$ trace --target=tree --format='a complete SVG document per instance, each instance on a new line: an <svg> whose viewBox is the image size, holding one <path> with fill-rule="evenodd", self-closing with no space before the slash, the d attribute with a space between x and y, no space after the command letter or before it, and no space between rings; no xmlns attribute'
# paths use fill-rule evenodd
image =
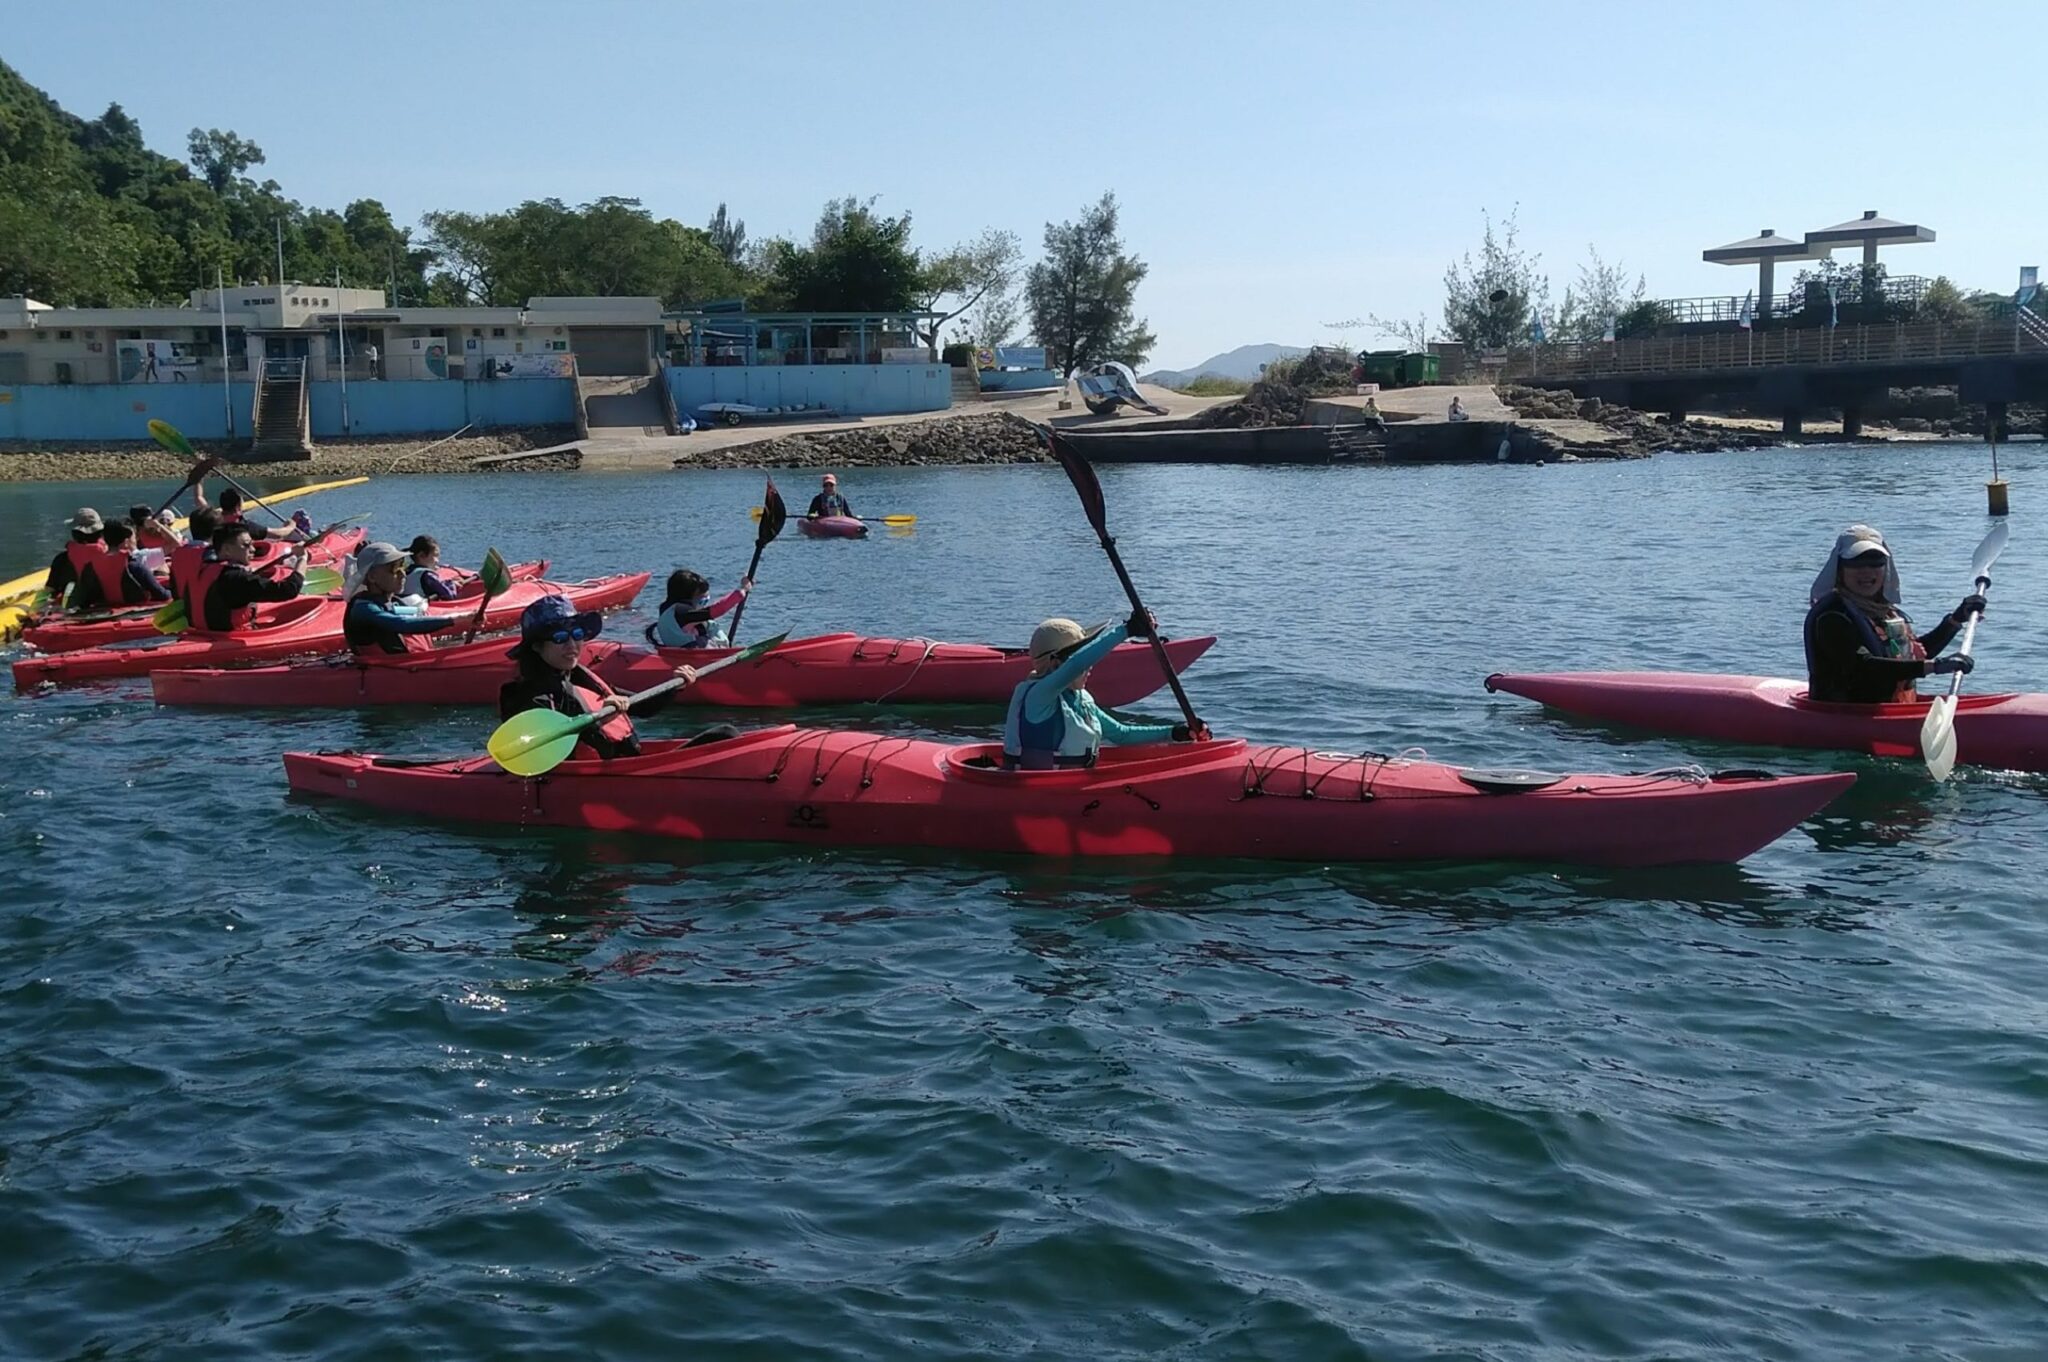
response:
<svg viewBox="0 0 2048 1362"><path fill-rule="evenodd" d="M1631 284L1620 262L1610 265L1589 244L1586 263L1579 266L1577 283L1567 287L1552 326L1548 328L1550 339L1589 342L1602 340L1611 321L1615 324L1617 337L1623 334L1620 323L1624 316L1640 321L1638 306L1644 302L1646 280L1639 274Z"/></svg>
<svg viewBox="0 0 2048 1362"><path fill-rule="evenodd" d="M1483 212L1484 234L1477 262L1469 253L1447 267L1445 278L1444 331L1474 350L1501 350L1526 344L1531 321L1540 315L1548 299L1548 279L1536 271L1541 256L1523 251L1518 240L1517 207L1497 227L1489 214Z"/></svg>
<svg viewBox="0 0 2048 1362"><path fill-rule="evenodd" d="M780 240L768 243L769 293L780 307L801 312L906 312L916 310L917 291L923 277L921 263L909 243L911 219L908 213L892 218L874 212L875 197L862 202L850 196L826 202L807 246Z"/></svg>
<svg viewBox="0 0 2048 1362"><path fill-rule="evenodd" d="M216 194L221 194L248 169L265 161L264 154L258 145L225 130L193 128L188 135L189 161Z"/></svg>
<svg viewBox="0 0 2048 1362"><path fill-rule="evenodd" d="M744 220L729 217L726 204L721 200L707 228L710 243L728 265L737 266L743 258L748 243Z"/></svg>
<svg viewBox="0 0 2048 1362"><path fill-rule="evenodd" d="M1140 367L1156 338L1135 315L1135 292L1148 270L1141 260L1125 252L1119 233L1115 194L1107 192L1076 221L1045 225L1044 258L1030 269L1024 292L1035 338L1048 349L1051 365L1061 373L1110 359Z"/></svg>
<svg viewBox="0 0 2048 1362"><path fill-rule="evenodd" d="M979 319L983 323L993 320L1013 329L1017 318L1014 292L1022 252L1016 234L990 227L972 241L957 246L925 263L920 283L918 303L922 310L941 313L922 334L927 344L937 345L939 333L946 323L986 304L994 308L993 318L985 311ZM996 344L1001 341L981 341L977 343Z"/></svg>

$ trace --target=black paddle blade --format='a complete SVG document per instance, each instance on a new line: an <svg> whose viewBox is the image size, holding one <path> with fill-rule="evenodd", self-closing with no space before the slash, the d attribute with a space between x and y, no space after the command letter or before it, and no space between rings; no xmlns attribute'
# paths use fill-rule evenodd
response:
<svg viewBox="0 0 2048 1362"><path fill-rule="evenodd" d="M764 546L775 539L783 529L787 519L787 509L773 482L770 478L766 484L762 514L756 544Z"/></svg>
<svg viewBox="0 0 2048 1362"><path fill-rule="evenodd" d="M1105 508L1102 490L1092 466L1056 431L1048 430L1046 434L1049 449L1066 473L1080 498L1089 521L1099 535L1106 535Z"/></svg>

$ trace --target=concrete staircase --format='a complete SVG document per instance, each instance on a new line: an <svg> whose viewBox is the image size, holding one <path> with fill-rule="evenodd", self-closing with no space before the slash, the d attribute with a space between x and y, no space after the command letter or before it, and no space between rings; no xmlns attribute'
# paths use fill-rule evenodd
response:
<svg viewBox="0 0 2048 1362"><path fill-rule="evenodd" d="M983 400L977 371L970 367L952 366L951 371L951 405L980 404Z"/></svg>
<svg viewBox="0 0 2048 1362"><path fill-rule="evenodd" d="M1328 442L1332 459L1340 461L1384 460L1388 454L1383 432L1362 424L1329 426Z"/></svg>
<svg viewBox="0 0 2048 1362"><path fill-rule="evenodd" d="M620 432L650 436L670 435L669 420L662 395L660 374L637 376L579 376L577 380L579 400L589 432L594 436L607 432Z"/></svg>
<svg viewBox="0 0 2048 1362"><path fill-rule="evenodd" d="M251 457L256 460L292 460L312 458L305 366L302 360L266 360L260 368L253 410Z"/></svg>

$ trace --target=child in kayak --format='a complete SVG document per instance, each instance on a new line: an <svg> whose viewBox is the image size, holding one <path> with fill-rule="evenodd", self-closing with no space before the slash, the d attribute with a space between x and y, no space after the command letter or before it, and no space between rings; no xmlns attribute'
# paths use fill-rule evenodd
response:
<svg viewBox="0 0 2048 1362"><path fill-rule="evenodd" d="M1811 606L1804 624L1809 699L1826 702L1870 704L1915 700L1915 682L1922 676L1972 672L1975 660L1967 655L1937 658L1972 613L1983 613L1986 598L1974 592L1924 637L1916 636L1911 620L1899 607L1899 577L1881 532L1856 524L1842 533L1810 591Z"/></svg>
<svg viewBox="0 0 2048 1362"><path fill-rule="evenodd" d="M344 637L357 657L431 651L425 635L462 628L464 621L452 616L436 617L423 613L401 613L396 607L398 594L408 580L407 555L389 543L378 542L365 545L356 553L353 567L360 584L349 600L344 615Z"/></svg>
<svg viewBox="0 0 2048 1362"><path fill-rule="evenodd" d="M715 602L708 602L709 581L700 574L688 569L679 569L671 573L656 621L645 630L645 637L656 647L695 649L727 646L727 637L723 628L714 621L730 613L747 597L753 584L752 578L742 578L739 586Z"/></svg>
<svg viewBox="0 0 2048 1362"><path fill-rule="evenodd" d="M640 747L631 718L655 715L672 700L674 692L656 697L629 711L625 698L580 663L583 644L601 634L602 616L596 612L580 612L562 595L545 595L528 606L521 616L521 641L506 654L518 662L518 677L500 689L501 719L540 707L571 716L604 714L603 721L584 731L571 759L609 759L639 755ZM682 664L675 673L694 682L695 669Z"/></svg>
<svg viewBox="0 0 2048 1362"><path fill-rule="evenodd" d="M81 612L170 600L170 595L134 553L134 531L126 521L116 520L107 523L102 533L103 553L87 562L72 590L68 606L71 611Z"/></svg>
<svg viewBox="0 0 2048 1362"><path fill-rule="evenodd" d="M416 597L426 601L446 601L455 599L458 592L439 575L439 544L433 537L421 533L413 540L407 551L411 566L404 576L399 595L409 598Z"/></svg>
<svg viewBox="0 0 2048 1362"><path fill-rule="evenodd" d="M1034 630L1029 647L1033 673L1014 690L1004 728L1004 764L1007 769L1037 770L1094 765L1102 744L1121 745L1207 739L1206 730L1192 730L1185 724L1140 724L1127 722L1100 708L1084 687L1091 667L1129 637L1149 638L1157 624L1148 612L1088 635L1072 619L1046 619Z"/></svg>
<svg viewBox="0 0 2048 1362"><path fill-rule="evenodd" d="M836 475L828 473L821 478L821 492L813 498L807 512L807 518L814 519L825 517L852 517L854 513L848 501L839 494Z"/></svg>
<svg viewBox="0 0 2048 1362"><path fill-rule="evenodd" d="M130 509L128 519L134 531L137 551L161 550L167 557L186 542L184 536L150 510L146 504L135 504ZM205 504L202 498L200 506Z"/></svg>

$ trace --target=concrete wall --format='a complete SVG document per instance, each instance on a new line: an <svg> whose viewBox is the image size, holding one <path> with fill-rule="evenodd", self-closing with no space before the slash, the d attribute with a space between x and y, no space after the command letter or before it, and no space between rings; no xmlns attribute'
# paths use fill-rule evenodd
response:
<svg viewBox="0 0 2048 1362"><path fill-rule="evenodd" d="M135 441L147 439L146 421L164 419L197 441L227 438L227 419L220 385L27 385L0 387L0 441ZM448 434L470 423L481 429L512 426L573 424L578 409L573 379L530 379L491 381L398 381L351 383L348 388L349 434L367 436L395 434ZM342 435L340 383L310 383L311 420L315 439ZM234 384L234 431L239 438L249 438L254 389L250 383Z"/></svg>
<svg viewBox="0 0 2048 1362"><path fill-rule="evenodd" d="M983 391L1013 391L1055 388L1061 385L1061 377L1052 370L982 370L978 372L979 385Z"/></svg>
<svg viewBox="0 0 2048 1362"><path fill-rule="evenodd" d="M481 429L515 426L572 424L576 418L575 383L567 378L486 381L423 380L352 383L348 386L348 435L451 433L469 423ZM309 385L312 430L315 440L342 434L340 383L316 382Z"/></svg>
<svg viewBox="0 0 2048 1362"><path fill-rule="evenodd" d="M946 410L951 403L951 371L946 365L859 365L672 366L665 370L678 410L687 417L708 401L733 401L768 407L821 406L844 415L877 415Z"/></svg>
<svg viewBox="0 0 2048 1362"><path fill-rule="evenodd" d="M167 384L27 385L0 387L0 441L147 441L146 421L161 418L196 440L220 440L227 436L227 418L221 385ZM235 427L240 438L248 438L254 386L236 382L233 395Z"/></svg>

